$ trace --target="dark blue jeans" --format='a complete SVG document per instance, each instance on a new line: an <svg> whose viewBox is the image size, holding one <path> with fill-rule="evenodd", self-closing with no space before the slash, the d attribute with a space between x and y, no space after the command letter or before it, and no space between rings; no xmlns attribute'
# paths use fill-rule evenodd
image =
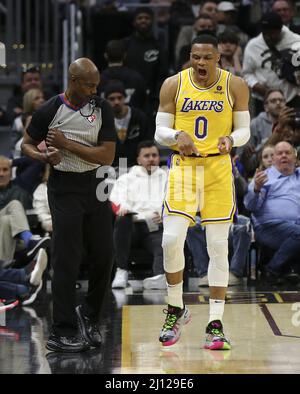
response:
<svg viewBox="0 0 300 394"><path fill-rule="evenodd" d="M29 292L28 284L26 282L26 273L24 269L12 269L0 269L0 298L5 299L10 299L17 298Z"/></svg>
<svg viewBox="0 0 300 394"><path fill-rule="evenodd" d="M255 237L258 243L268 247L276 251L269 263L267 265L267 269L277 272L280 272L284 266L289 261L299 259L300 249L300 224L296 224L288 222L274 221L275 222L263 224L255 228Z"/></svg>

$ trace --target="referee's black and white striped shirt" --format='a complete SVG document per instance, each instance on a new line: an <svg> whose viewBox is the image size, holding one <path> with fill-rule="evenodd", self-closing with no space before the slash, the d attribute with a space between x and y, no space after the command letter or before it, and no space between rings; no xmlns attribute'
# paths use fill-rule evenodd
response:
<svg viewBox="0 0 300 394"><path fill-rule="evenodd" d="M66 98L63 93L52 98L43 104L34 114L27 131L30 137L37 141L44 141L50 128L57 128L64 134L66 138L90 147L97 146L106 141L116 141L116 135L114 123L114 116L111 108L108 102L102 100L99 107L94 108L89 102L79 107L74 107ZM62 158L61 162L53 168L57 170L67 172L84 172L92 170L100 166L99 164L89 163L71 152L61 149L60 151Z"/></svg>

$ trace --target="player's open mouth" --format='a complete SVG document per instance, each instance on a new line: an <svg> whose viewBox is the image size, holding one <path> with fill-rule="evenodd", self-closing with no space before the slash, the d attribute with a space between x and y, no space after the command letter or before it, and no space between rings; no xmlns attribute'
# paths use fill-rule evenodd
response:
<svg viewBox="0 0 300 394"><path fill-rule="evenodd" d="M201 77L205 77L207 75L207 71L204 69L198 69L199 76Z"/></svg>

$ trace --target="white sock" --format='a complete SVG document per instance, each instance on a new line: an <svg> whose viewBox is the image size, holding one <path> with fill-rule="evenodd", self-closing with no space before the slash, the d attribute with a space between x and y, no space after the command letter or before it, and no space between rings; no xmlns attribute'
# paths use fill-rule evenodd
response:
<svg viewBox="0 0 300 394"><path fill-rule="evenodd" d="M209 299L210 308L209 313L209 322L210 322L214 320L218 320L222 321L222 319L224 311L225 300Z"/></svg>
<svg viewBox="0 0 300 394"><path fill-rule="evenodd" d="M174 285L167 284L168 300L168 304L172 306L179 307L182 309L184 305L183 302L183 281L179 283Z"/></svg>

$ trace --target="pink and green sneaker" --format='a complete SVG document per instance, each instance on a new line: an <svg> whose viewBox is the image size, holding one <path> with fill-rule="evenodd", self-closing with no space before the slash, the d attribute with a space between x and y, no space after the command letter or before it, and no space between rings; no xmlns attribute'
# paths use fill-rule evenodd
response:
<svg viewBox="0 0 300 394"><path fill-rule="evenodd" d="M175 344L179 340L181 333L182 327L186 324L191 320L191 314L186 306L182 309L178 307L174 307L168 304L168 309L164 309L163 312L167 315L162 329L160 335L159 340L163 346L170 346Z"/></svg>
<svg viewBox="0 0 300 394"><path fill-rule="evenodd" d="M222 324L220 320L214 320L209 323L206 329L206 338L204 346L205 349L216 350L230 350L231 346L229 341L225 336L223 332L223 328Z"/></svg>

